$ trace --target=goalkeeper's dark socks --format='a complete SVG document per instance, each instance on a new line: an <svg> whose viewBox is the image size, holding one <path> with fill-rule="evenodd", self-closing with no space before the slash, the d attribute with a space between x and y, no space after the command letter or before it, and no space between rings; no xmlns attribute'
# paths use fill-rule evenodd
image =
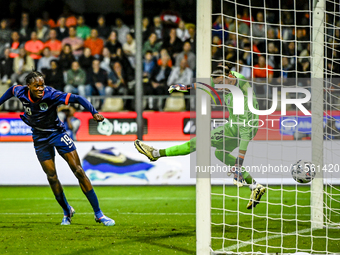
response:
<svg viewBox="0 0 340 255"><path fill-rule="evenodd" d="M84 192L84 194L85 194L93 209L95 213L100 212L101 212L100 207L99 209L99 204L98 199L94 190L94 189L91 190L87 192Z"/></svg>
<svg viewBox="0 0 340 255"><path fill-rule="evenodd" d="M70 205L68 203L63 191L59 194L55 195L55 197L59 204L62 208L64 212L65 217L70 215Z"/></svg>

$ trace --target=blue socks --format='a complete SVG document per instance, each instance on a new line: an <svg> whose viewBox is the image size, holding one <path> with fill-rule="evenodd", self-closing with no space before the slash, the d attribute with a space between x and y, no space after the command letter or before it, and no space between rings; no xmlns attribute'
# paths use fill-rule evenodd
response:
<svg viewBox="0 0 340 255"><path fill-rule="evenodd" d="M100 209L99 207L99 203L95 192L93 188L92 190L88 191L89 192L84 193L89 201L94 211L95 215L98 219L102 217L104 215Z"/></svg>
<svg viewBox="0 0 340 255"><path fill-rule="evenodd" d="M59 194L54 196L62 208L64 212L64 214L65 216L69 216L70 212L70 205L68 203L63 191Z"/></svg>

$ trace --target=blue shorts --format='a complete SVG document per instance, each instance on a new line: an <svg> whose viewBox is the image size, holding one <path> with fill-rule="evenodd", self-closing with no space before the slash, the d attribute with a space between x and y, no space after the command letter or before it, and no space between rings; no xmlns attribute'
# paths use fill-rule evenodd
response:
<svg viewBox="0 0 340 255"><path fill-rule="evenodd" d="M67 131L62 131L48 132L33 132L33 136L34 146L38 160L42 162L50 159L54 159L55 153L54 146L57 150L60 155L62 155L73 151L77 149L76 148L73 141L66 132Z"/></svg>

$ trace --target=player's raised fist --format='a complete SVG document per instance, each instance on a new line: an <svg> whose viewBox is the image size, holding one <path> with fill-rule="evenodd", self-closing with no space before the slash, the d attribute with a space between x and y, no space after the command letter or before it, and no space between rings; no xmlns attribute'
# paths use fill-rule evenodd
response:
<svg viewBox="0 0 340 255"><path fill-rule="evenodd" d="M104 117L100 114L97 113L93 115L93 119L98 122L102 122L104 119Z"/></svg>
<svg viewBox="0 0 340 255"><path fill-rule="evenodd" d="M178 84L173 84L175 85L170 85L168 90L170 94L171 93L174 91L184 92L188 92L188 89L190 89L190 85Z"/></svg>

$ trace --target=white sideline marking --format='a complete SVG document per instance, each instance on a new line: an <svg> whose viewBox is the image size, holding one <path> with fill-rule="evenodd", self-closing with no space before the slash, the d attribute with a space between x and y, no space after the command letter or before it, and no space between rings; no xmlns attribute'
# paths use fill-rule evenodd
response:
<svg viewBox="0 0 340 255"><path fill-rule="evenodd" d="M114 200L120 200L124 201L129 200L133 201L146 200L196 200L195 196L191 197L142 197L144 198L138 197L100 197L99 200L109 200L107 201ZM19 197L15 198L0 198L0 200L55 200L55 198L49 197L44 198L38 197L23 198L25 197L17 198ZM221 196L216 197L215 195L210 198L213 200L219 200L223 197ZM271 197L270 200L275 200L280 201L282 197ZM67 200L80 201L85 199L76 198L71 198ZM242 200L246 199L246 200L250 199L248 198L241 197ZM307 198L298 198L298 200L304 200ZM261 202L267 202L267 200L261 200ZM290 201L295 201L295 197L294 199L290 199ZM231 197L226 196L227 200ZM235 199L234 197L231 199Z"/></svg>
<svg viewBox="0 0 340 255"><path fill-rule="evenodd" d="M184 215L196 215L196 213L156 213L148 212L144 213L140 212L110 212L113 213L125 215L158 215L162 216L163 215L168 216L175 215L173 216ZM63 214L61 213L57 213L53 212L51 213L45 212L47 213L0 213L0 215L45 215L49 214L54 215ZM281 216L281 214L268 214L268 216ZM283 216L296 216L296 214L283 214ZM92 214L94 213L84 212L82 213L75 213L78 214L82 214L86 215L88 214ZM211 213L211 215L223 215L223 213ZM225 215L237 215L237 213L225 213ZM299 214L299 216L310 216L310 214ZM266 216L266 214L256 214L259 216ZM255 213L254 216L256 216Z"/></svg>
<svg viewBox="0 0 340 255"><path fill-rule="evenodd" d="M256 239L251 239L247 241L240 241L240 243L238 244L232 245L227 247L223 249L218 250L215 252L224 252L231 251L238 248L236 247L239 247L240 248L263 241L268 240L279 238L283 235L291 235L296 234L296 231L292 231L294 232L286 233L282 233L282 235L281 234L264 237ZM308 232L309 232L313 229L309 228L307 228L297 232L297 234L302 234Z"/></svg>

